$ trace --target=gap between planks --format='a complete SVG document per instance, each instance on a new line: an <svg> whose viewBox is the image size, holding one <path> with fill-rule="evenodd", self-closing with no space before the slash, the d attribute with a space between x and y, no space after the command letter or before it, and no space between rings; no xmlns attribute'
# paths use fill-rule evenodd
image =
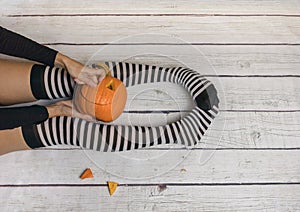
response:
<svg viewBox="0 0 300 212"><path fill-rule="evenodd" d="M284 185L300 185L300 182L258 182L244 183L240 182L242 183L131 183L121 184L123 183L118 184L118 187L140 187L138 186L149 187L162 185L177 187L183 187L181 186L187 187L194 186L198 187L217 186L256 186L261 185L265 186ZM61 184L0 184L0 188L11 187L107 187L107 184L100 183L98 184L71 184L63 183Z"/></svg>
<svg viewBox="0 0 300 212"><path fill-rule="evenodd" d="M274 147L266 148L268 147L260 148L253 148L255 147L249 148L234 147L230 148L204 148L196 147L189 150L192 151L226 151L230 150L243 151L247 151L251 150L258 151L289 151L293 150L296 151L300 150L300 147L288 147L284 148L280 147ZM38 150L37 149L34 151L45 151L52 150L59 151L63 151L67 150L68 151L77 150L82 151L82 149L74 147L70 147L66 148L62 147L58 147L56 148L52 146L53 147L46 148L42 148ZM162 147L160 148L157 147L153 148L149 148L139 149L139 151L164 151L169 150L171 149L166 147ZM179 148L174 147L173 146L171 150L175 150L177 151L179 150L186 151L187 149L183 147L177 147Z"/></svg>
<svg viewBox="0 0 300 212"><path fill-rule="evenodd" d="M155 110L157 111L145 110L141 111L137 110L124 110L123 113L134 114L153 114L157 113L160 114L164 114L181 113L181 112L186 113L191 112L191 110ZM287 112L296 113L300 112L300 110L263 110L259 110L235 109L221 109L218 111L223 112L233 112L233 113L237 112L246 113L250 112L257 113L263 113L267 112L278 113L285 113ZM0 107L1 109L1 105Z"/></svg>
<svg viewBox="0 0 300 212"><path fill-rule="evenodd" d="M78 42L74 43L70 42L43 42L40 44L45 45L50 45L57 46L55 45L75 46L108 46L106 45L113 46L143 46L152 45L157 46L161 45L180 46L188 46L192 45L201 46L299 46L300 44L300 43L295 43L291 42L291 43L284 42L280 42L276 43L277 42L263 43L234 43L226 42L228 43L216 42L191 42L187 44L185 43L112 43L106 42L102 43L98 42L88 43L82 43Z"/></svg>
<svg viewBox="0 0 300 212"><path fill-rule="evenodd" d="M142 13L136 14L137 13L117 14L118 13L112 14L114 13L108 14L95 13L93 14L83 14L85 13L79 14L60 14L56 13L58 14L18 14L6 15L6 17L25 17L23 18L30 17L80 17L107 16L124 16L122 17L131 16L135 16L139 17L144 16L142 17L153 16L159 16L159 17L163 16L167 16L192 17L201 17L214 16L227 17L225 16L232 17L300 17L300 15L298 14L228 14L216 13L210 14L206 13L183 13L179 14L173 13L163 13L165 14L159 13L148 13L140 14Z"/></svg>

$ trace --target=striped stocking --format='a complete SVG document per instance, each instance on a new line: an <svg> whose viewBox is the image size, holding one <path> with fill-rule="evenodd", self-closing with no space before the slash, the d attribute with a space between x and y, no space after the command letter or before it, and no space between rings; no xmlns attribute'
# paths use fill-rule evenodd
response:
<svg viewBox="0 0 300 212"><path fill-rule="evenodd" d="M48 66L40 65L35 64L32 68L30 79L32 93L36 99L54 99L67 97L71 97L73 93L73 89L75 84L71 76L67 72L67 71L61 68Z"/></svg>
<svg viewBox="0 0 300 212"><path fill-rule="evenodd" d="M45 122L33 127L37 141L41 144L38 146L51 146L61 144L71 145L94 150L107 152L131 150L162 144L169 144L178 143L187 146L191 146L197 143L202 137L217 114L219 101L216 90L210 81L204 78L198 73L190 69L181 67L169 68L164 68L150 65L134 64L122 62L118 63L110 62L106 63L112 71L113 76L119 78L127 87L145 83L158 82L170 82L180 84L186 88L196 102L196 106L187 116L182 119L164 126L151 127L139 126L123 126L111 125L89 122L78 118L66 117L57 117L49 119Z"/></svg>

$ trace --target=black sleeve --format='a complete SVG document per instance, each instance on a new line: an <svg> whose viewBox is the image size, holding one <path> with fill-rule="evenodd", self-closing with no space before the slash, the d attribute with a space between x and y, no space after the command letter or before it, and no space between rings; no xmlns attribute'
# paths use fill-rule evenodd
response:
<svg viewBox="0 0 300 212"><path fill-rule="evenodd" d="M47 120L49 115L47 110L46 107L37 105L32 105L34 106L17 107L9 108L0 108L0 130L11 129L22 126L37 124Z"/></svg>
<svg viewBox="0 0 300 212"><path fill-rule="evenodd" d="M45 64L45 65L54 66L55 56L56 58L57 51L54 50L40 44L23 36L8 30L0 26L0 53L2 53L8 55L27 59Z"/></svg>

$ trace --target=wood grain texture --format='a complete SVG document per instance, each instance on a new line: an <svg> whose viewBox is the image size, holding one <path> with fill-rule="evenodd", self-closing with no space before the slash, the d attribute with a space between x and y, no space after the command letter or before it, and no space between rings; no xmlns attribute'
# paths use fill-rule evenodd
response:
<svg viewBox="0 0 300 212"><path fill-rule="evenodd" d="M117 153L106 153L90 151L68 150L61 150L57 151L49 150L39 150L22 152L21 154L16 152L1 156L1 167L0 186L10 185L47 184L55 186L57 184L61 185L68 184L84 185L91 184L91 185L104 184L108 181L115 181L122 184L131 183L143 184L154 183L209 183L213 184L248 183L275 183L300 182L300 173L299 150L200 150L172 150L141 150ZM78 177L87 167L91 168L94 175L94 179L82 180Z"/></svg>
<svg viewBox="0 0 300 212"><path fill-rule="evenodd" d="M260 111L293 111L299 111L300 103L300 77L282 77L279 76L275 77L206 77L213 82L216 87L220 101L220 110L253 111L253 112ZM194 103L189 93L184 88L179 85L168 83L149 83L128 88L128 100L125 107L126 111L165 111L192 110Z"/></svg>
<svg viewBox="0 0 300 212"><path fill-rule="evenodd" d="M263 148L269 149L276 148L300 148L299 138L300 124L300 112L226 112L222 111L216 118L200 142L195 148L219 148L223 149L228 148L256 149ZM139 114L135 113L125 113L118 119L113 124L134 125L139 125L154 126L167 124L178 120L188 113L178 113L174 112L166 113L153 113L152 112ZM178 148L182 148L179 145Z"/></svg>
<svg viewBox="0 0 300 212"><path fill-rule="evenodd" d="M224 77L220 78L208 77L215 85L220 99L220 109L225 110L281 110L285 111L292 110L298 110L300 105L300 78L283 78L279 77L275 78L242 78ZM189 93L184 88L179 85L168 83L154 83L135 86L128 89L128 100L126 104L126 110L144 110L148 111L157 110L184 110L193 108L193 101Z"/></svg>
<svg viewBox="0 0 300 212"><path fill-rule="evenodd" d="M14 1L6 0L1 1L5 7L1 7L0 12L6 15L35 14L41 14L45 15L50 14L125 14L213 14L240 14L244 15L251 14L260 14L264 15L268 14L272 15L280 14L299 15L299 1L295 0L277 1L279 0L264 0L260 1L250 0L246 1L238 0L218 0L214 1L204 0L202 1L192 0L188 2L182 0L148 1L128 0L118 1L117 3L106 0L95 1L91 0L84 1L75 0L77 1L67 0L63 1L59 0L52 1L46 0L35 2L29 2L25 0L16 0Z"/></svg>
<svg viewBox="0 0 300 212"><path fill-rule="evenodd" d="M157 186L141 187L119 187L115 193L114 196L110 197L106 187L54 187L47 187L37 188L33 187L17 188L0 188L0 205L6 211L14 210L31 211L60 211L62 208L69 211L80 211L84 210L95 211L258 211L262 210L281 211L296 211L300 209L299 204L300 199L298 194L300 190L300 185L276 185L272 186L228 186L210 187L184 186L180 187L168 186L166 190L160 192ZM7 195L12 197L6 201Z"/></svg>
<svg viewBox="0 0 300 212"><path fill-rule="evenodd" d="M3 0L0 4L1 25L56 49L84 63L100 61L123 61L168 66L186 65L209 77L219 90L221 112L201 142L192 150L177 145L156 147L129 152L115 153L102 153L68 148L64 146L8 154L0 157L0 211L58 211L62 210L119 211L266 211L300 211L299 199L300 167L299 161L300 103L300 72L300 2L296 0L248 0L184 1L180 0L152 1L127 0L115 2L104 0L96 1L48 0L36 1L14 0ZM114 124L160 125L177 120L193 107L193 102L185 90L175 85L162 84L144 86L130 90L126 111ZM114 196L110 197L106 185L108 179L121 183ZM95 178L83 181L78 177L87 166L92 168ZM161 33L157 35L132 37L142 33ZM167 184L167 190L159 191L157 184ZM0 58L12 58L1 55Z"/></svg>
<svg viewBox="0 0 300 212"><path fill-rule="evenodd" d="M121 17L116 16L110 17L97 17L93 16L89 17L83 17L18 17L14 18L10 17L2 17L0 23L4 27L9 28L35 40L42 43L71 43L76 44L103 43L107 43L126 38L131 43L178 43L181 39L183 42L200 43L217 43L224 44L228 43L243 44L266 43L270 44L275 43L286 43L291 44L296 43L300 43L300 30L298 26L300 25L300 19L296 17L221 17L214 16L212 17L151 17ZM131 38L135 34L149 34L153 33L166 35L166 38L152 39L150 35L146 40L142 37L141 39Z"/></svg>
<svg viewBox="0 0 300 212"><path fill-rule="evenodd" d="M232 46L218 46L196 45L179 46L173 45L118 45L117 43L106 45L51 45L50 47L55 49L83 63L93 63L101 61L123 61L135 63L141 63L164 66L186 66L199 71L199 73L206 75L251 76L287 76L294 75L299 76L300 64L300 51L299 46L257 46L253 45L247 46L236 45ZM0 58L16 60L16 58L0 55Z"/></svg>
<svg viewBox="0 0 300 212"><path fill-rule="evenodd" d="M119 45L113 43L106 45L92 45L88 46L68 45L52 45L51 47L60 51L84 63L91 63L101 61L124 61L136 63L142 63L167 66L182 66L184 65L196 70L205 75L236 75L240 76L251 75L272 75L299 75L300 65L300 51L299 46L242 46L238 45L232 46L224 46L190 45L185 46L167 45L125 45Z"/></svg>

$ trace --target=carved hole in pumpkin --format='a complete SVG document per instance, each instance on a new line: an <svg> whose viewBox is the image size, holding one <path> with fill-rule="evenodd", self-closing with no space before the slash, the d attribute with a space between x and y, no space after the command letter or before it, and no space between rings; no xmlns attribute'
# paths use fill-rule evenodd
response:
<svg viewBox="0 0 300 212"><path fill-rule="evenodd" d="M111 89L109 90L115 91L115 88L113 80L111 80L107 85L106 83L106 88Z"/></svg>

